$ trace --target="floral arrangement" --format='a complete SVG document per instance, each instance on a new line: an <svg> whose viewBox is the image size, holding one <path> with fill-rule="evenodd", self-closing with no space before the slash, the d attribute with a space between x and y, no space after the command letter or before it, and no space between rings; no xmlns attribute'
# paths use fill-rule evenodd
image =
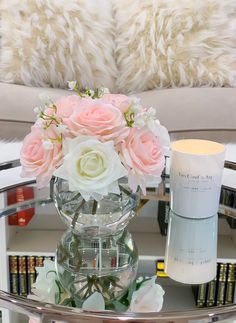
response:
<svg viewBox="0 0 236 323"><path fill-rule="evenodd" d="M105 304L102 294L95 292L82 303L75 299L70 298L69 296L62 286L57 276L54 262L50 260L44 260L44 267L35 267L38 274L36 281L33 285L33 295L28 296L32 299L45 302L67 306L82 308L86 310L115 310L119 312L129 311L134 312L159 312L163 305L163 299L164 291L161 286L156 283L156 277L140 277L135 281L133 283L122 299L113 301L108 305Z"/></svg>
<svg viewBox="0 0 236 323"><path fill-rule="evenodd" d="M69 82L69 88L75 92L74 94L64 97L54 102L49 98L39 107L35 108L37 119L30 132L24 139L21 153L22 177L35 177L39 188L47 185L53 176L59 177L68 180L70 191L79 191L85 200L92 198L98 201L109 193L120 193L118 183L119 178L127 176L129 185L132 191L136 191L138 185L146 194L146 187L153 187L159 184L162 171L164 167L164 149L169 143L169 137L167 131L156 118L156 110L152 108L146 108L141 105L139 99L135 97L130 97L120 94L110 94L107 89L98 89L94 91L87 89L80 91L76 82Z"/></svg>

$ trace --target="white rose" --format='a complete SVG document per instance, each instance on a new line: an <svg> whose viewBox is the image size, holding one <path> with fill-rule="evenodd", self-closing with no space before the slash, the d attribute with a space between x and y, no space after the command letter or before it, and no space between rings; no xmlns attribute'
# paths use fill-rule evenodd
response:
<svg viewBox="0 0 236 323"><path fill-rule="evenodd" d="M141 286L138 290L133 293L129 309L129 311L136 312L159 312L161 309L163 305L163 296L165 292L164 291L161 286L155 283L155 278L149 280L142 285Z"/></svg>
<svg viewBox="0 0 236 323"><path fill-rule="evenodd" d="M54 175L69 181L69 191L79 191L85 200L89 200L90 197L98 200L109 193L119 194L120 192L117 180L127 175L127 171L121 163L121 161L115 149L112 141L103 143L95 138L85 136L81 136L73 139L66 139L63 145L65 154L63 165L55 171Z"/></svg>

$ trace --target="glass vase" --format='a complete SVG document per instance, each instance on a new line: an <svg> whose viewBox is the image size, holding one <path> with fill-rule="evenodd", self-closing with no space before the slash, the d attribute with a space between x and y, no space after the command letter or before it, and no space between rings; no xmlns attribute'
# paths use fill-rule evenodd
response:
<svg viewBox="0 0 236 323"><path fill-rule="evenodd" d="M126 226L134 215L140 200L140 192L132 193L127 184L127 179L120 180L119 184L121 193L119 195L115 194L109 194L98 201L91 199L86 202L80 194L81 193L69 191L69 186L67 181L57 178L54 184L54 199L56 207L64 223L67 225L68 229L64 234L58 244L56 256L56 266L59 279L62 285L79 306L91 295L95 292L101 293L107 306L113 301L121 298L126 292L136 277L138 262L138 254L136 246L130 233L126 230Z"/></svg>

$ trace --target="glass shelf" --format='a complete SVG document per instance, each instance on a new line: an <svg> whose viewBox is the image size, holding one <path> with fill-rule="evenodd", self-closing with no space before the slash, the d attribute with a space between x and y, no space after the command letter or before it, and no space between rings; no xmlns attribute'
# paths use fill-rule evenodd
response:
<svg viewBox="0 0 236 323"><path fill-rule="evenodd" d="M191 286L175 282L169 278L158 278L166 293L164 297L164 305L162 311L158 313L119 313L108 311L92 312L35 301L0 291L0 306L29 316L33 315L39 318L44 322L50 322L57 320L61 322L76 322L81 323L92 322L96 323L128 322L142 322L183 323L236 322L236 304L226 305L220 307L202 308L196 308ZM5 255L36 255L53 256L57 241L63 232L64 228L57 220L56 211L52 202L51 187L41 190L37 189L34 181L22 182L22 178L17 184L10 183L4 187L0 187L0 199L5 201L10 190L14 190L18 187L33 187L34 197L29 200L0 208L0 217L5 218L17 212L31 208L35 209L36 214L27 227L14 229ZM160 231L158 223L156 201L169 203L169 185L168 174L163 174L163 180L157 189L148 189L147 196L142 196L142 204L143 210L148 209L145 216L138 217L131 224L130 229L138 246L140 257L140 265L139 274L155 274L155 261L164 257L165 237ZM218 262L236 262L236 209L221 202L219 209L219 226L220 230L218 252ZM8 171L20 165L16 160L11 162L0 165L0 170ZM212 132L199 132L199 137L215 140L212 136ZM236 164L232 162L226 162L225 167L231 170L236 171ZM172 135L172 139L183 139L183 133L176 133ZM222 190L229 189L235 192L235 188L222 186ZM167 226L168 214L163 220ZM231 234L235 236L235 242L233 242ZM42 224L46 218L46 225Z"/></svg>

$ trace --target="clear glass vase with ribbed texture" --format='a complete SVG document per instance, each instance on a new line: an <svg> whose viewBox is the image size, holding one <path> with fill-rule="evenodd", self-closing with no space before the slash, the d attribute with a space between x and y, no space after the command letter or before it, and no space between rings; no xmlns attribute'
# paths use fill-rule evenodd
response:
<svg viewBox="0 0 236 323"><path fill-rule="evenodd" d="M56 207L64 223L68 226L68 230L64 234L58 244L56 258L57 273L61 283L75 302L79 305L95 292L101 293L104 299L106 304L122 297L126 292L136 277L138 262L138 254L136 246L131 235L126 229L129 222L135 214L140 200L140 191L132 193L127 183L127 178L119 180L120 194L109 194L98 201L92 199L85 201L79 192L69 192L69 186L67 181L57 178L54 183L54 199Z"/></svg>

